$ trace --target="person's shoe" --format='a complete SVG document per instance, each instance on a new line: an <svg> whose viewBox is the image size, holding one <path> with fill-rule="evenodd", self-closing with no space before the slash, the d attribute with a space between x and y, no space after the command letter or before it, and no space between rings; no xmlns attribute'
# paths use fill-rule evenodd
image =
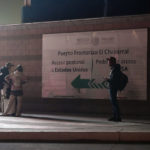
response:
<svg viewBox="0 0 150 150"><path fill-rule="evenodd" d="M122 120L123 119L119 118L112 117L108 119L108 121L121 122Z"/></svg>
<svg viewBox="0 0 150 150"><path fill-rule="evenodd" d="M14 116L19 117L21 116L21 114L17 114Z"/></svg>
<svg viewBox="0 0 150 150"><path fill-rule="evenodd" d="M114 121L119 122L123 121L122 120L121 118L118 118Z"/></svg>
<svg viewBox="0 0 150 150"><path fill-rule="evenodd" d="M14 113L10 114L8 115L10 116L16 116L16 114Z"/></svg>
<svg viewBox="0 0 150 150"><path fill-rule="evenodd" d="M116 118L112 117L107 120L109 121L115 121L115 119Z"/></svg>
<svg viewBox="0 0 150 150"><path fill-rule="evenodd" d="M2 116L7 116L7 114L6 113L2 113Z"/></svg>

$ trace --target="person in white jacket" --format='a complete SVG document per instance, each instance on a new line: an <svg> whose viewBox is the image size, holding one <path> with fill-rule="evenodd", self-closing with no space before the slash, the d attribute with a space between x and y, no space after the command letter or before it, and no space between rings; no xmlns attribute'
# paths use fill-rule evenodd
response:
<svg viewBox="0 0 150 150"><path fill-rule="evenodd" d="M17 65L17 66L14 72L9 75L5 77L6 82L10 83L11 85L10 100L5 112L1 115L7 116L7 114L9 111L13 102L16 100L17 100L16 105L16 115L17 117L21 115L22 102L23 92L23 84L27 82L27 80L23 73L23 67L21 65Z"/></svg>

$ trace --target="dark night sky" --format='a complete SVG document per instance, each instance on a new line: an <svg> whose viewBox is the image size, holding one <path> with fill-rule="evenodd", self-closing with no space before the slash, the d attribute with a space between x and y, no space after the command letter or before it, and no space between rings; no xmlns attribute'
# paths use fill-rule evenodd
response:
<svg viewBox="0 0 150 150"><path fill-rule="evenodd" d="M104 1L107 1L105 0L42 0L32 0L32 4L31 7L27 7L23 8L23 22L45 21L58 20L72 19L89 18L103 17L104 15L104 11L105 5ZM107 12L107 16L116 16L129 15L142 14L146 14L150 13L150 0L107 0L108 7Z"/></svg>
<svg viewBox="0 0 150 150"><path fill-rule="evenodd" d="M109 7L109 14L110 16L127 15L139 14L150 13L150 0L110 0Z"/></svg>

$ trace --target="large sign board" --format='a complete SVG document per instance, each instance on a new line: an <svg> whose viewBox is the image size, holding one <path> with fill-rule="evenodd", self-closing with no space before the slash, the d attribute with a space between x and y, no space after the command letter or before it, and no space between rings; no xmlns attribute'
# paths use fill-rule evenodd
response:
<svg viewBox="0 0 150 150"><path fill-rule="evenodd" d="M47 34L43 35L42 70L42 97L47 98L52 98L56 97L63 98L72 97L70 98L97 99L109 99L108 83L104 81L104 78L109 76L110 70L106 58L112 56L116 57L117 61L122 67L122 69L129 79L128 84L124 91L117 93L120 98L132 100L147 100L147 29L130 29L128 30L99 31L89 32L63 33L53 34Z"/></svg>

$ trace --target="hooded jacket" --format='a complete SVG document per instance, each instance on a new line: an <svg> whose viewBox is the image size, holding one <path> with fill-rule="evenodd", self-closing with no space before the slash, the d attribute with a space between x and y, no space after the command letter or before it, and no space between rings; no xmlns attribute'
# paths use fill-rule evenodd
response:
<svg viewBox="0 0 150 150"><path fill-rule="evenodd" d="M114 89L118 90L118 88L120 80L121 68L120 64L115 64L115 65L111 67L111 70L109 80L108 79L110 89Z"/></svg>

